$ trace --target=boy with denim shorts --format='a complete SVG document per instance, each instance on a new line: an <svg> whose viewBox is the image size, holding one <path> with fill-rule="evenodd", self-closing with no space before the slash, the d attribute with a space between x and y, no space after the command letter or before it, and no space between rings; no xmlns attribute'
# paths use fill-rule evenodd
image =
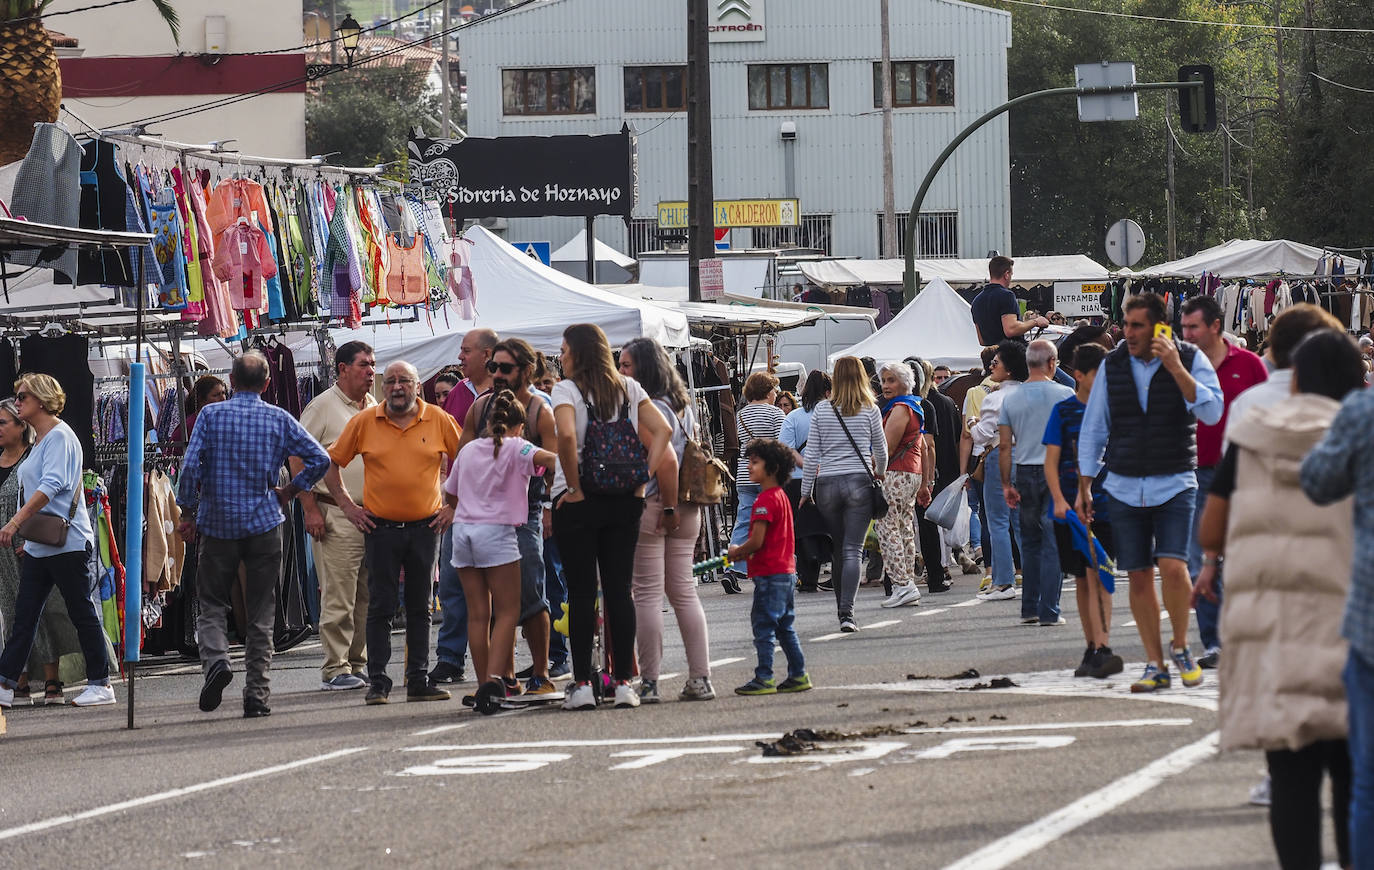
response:
<svg viewBox="0 0 1374 870"><path fill-rule="evenodd" d="M795 546L791 505L781 485L789 479L795 465L791 449L774 439L755 439L746 450L750 482L760 486L761 490L751 512L749 537L743 543L729 547L726 555L731 562L747 559L747 573L755 585L751 620L758 661L753 679L734 690L739 695L759 695L807 691L813 687L806 670L803 653L794 626L794 597L796 585ZM773 678L774 638L782 648L788 664L788 678L778 685Z"/></svg>

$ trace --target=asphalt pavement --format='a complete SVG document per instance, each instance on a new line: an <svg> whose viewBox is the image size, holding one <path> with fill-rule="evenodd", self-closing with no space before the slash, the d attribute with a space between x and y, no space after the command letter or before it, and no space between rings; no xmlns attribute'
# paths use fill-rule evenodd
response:
<svg viewBox="0 0 1374 870"><path fill-rule="evenodd" d="M1200 687L1132 697L1141 649L1120 584L1113 645L1127 659L1126 673L1106 681L1071 678L1083 647L1070 585L1064 592L1066 627L1021 627L1018 602L978 602L975 577L963 577L952 591L895 611L880 609L881 588L860 589L858 634L839 635L832 596L798 595L798 629L816 689L803 694L746 698L731 692L753 674L748 595L725 596L717 583L700 586L710 628L715 702L678 702L686 661L669 613L660 705L570 713L552 706L482 717L453 701L406 704L399 686L389 706L365 707L361 692L319 692L320 647L311 641L275 658L270 719L240 717L241 664L218 712L203 715L195 705L201 679L196 663L154 662L139 671L135 730L125 730L127 688L117 683L118 707L14 709L0 745L0 867L238 867L829 867L972 868L1093 866L1111 868L1267 868L1275 866L1265 810L1246 801L1264 766L1260 752L1216 754L1216 674ZM798 729L810 729L778 750L763 747ZM1000 676L1015 685L979 689Z"/></svg>

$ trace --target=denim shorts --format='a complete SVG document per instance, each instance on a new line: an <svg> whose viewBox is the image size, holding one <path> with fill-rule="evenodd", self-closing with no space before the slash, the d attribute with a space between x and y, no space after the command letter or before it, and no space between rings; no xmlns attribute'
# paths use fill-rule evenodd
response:
<svg viewBox="0 0 1374 870"><path fill-rule="evenodd" d="M489 568L520 561L520 556L515 527L510 525L459 522L453 525L453 540L452 563L456 568Z"/></svg>
<svg viewBox="0 0 1374 870"><path fill-rule="evenodd" d="M1131 506L1114 498L1110 499L1107 509L1115 540L1115 555L1118 569L1125 571L1140 571L1152 569L1157 559L1170 558L1187 562L1196 495L1193 487L1179 493L1160 505L1149 507Z"/></svg>

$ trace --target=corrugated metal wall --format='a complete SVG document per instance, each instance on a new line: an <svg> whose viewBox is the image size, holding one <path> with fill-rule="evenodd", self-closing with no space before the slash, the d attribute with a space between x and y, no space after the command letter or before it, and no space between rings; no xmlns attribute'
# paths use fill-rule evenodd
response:
<svg viewBox="0 0 1374 870"><path fill-rule="evenodd" d="M781 123L796 122L796 182L803 213L832 214L835 255L878 256L877 214L881 209L881 116L873 107L872 63L880 57L879 0L766 0L766 42L711 44L715 190L717 199L786 196ZM635 217L652 217L657 201L687 198L686 118L680 113L623 113L623 66L685 63L685 9L681 0L553 0L482 24L463 33L461 47L469 94L469 133L480 136L615 132L627 118L639 134L640 199ZM1010 16L998 11L950 0L893 0L891 38L893 59L955 59L955 108L898 109L895 113L895 187L899 212L906 210L931 161L964 126L1007 98L1006 57L1011 38ZM962 145L934 183L922 211L958 210L960 256L981 257L990 249L1010 251L1010 194L1006 117L994 121ZM597 116L502 117L501 68L596 65ZM749 111L746 66L772 62L829 62L829 110ZM509 238L564 243L582 227L579 219L511 220ZM601 218L596 229L604 240L624 250L628 240L621 220Z"/></svg>

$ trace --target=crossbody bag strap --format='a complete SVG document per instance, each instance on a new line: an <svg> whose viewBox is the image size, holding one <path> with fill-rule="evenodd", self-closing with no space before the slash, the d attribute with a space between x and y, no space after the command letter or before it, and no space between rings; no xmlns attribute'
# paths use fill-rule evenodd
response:
<svg viewBox="0 0 1374 870"><path fill-rule="evenodd" d="M75 489L71 506L67 518L69 524L73 521L75 516L84 486L78 485ZM27 501L22 484L19 485L19 499L18 504L21 509ZM17 472L17 467L14 472Z"/></svg>
<svg viewBox="0 0 1374 870"><path fill-rule="evenodd" d="M843 417L837 408L832 404L832 411L836 417L847 437L853 449L871 478L876 481L877 477L870 467L870 463L866 460L844 421Z"/></svg>

